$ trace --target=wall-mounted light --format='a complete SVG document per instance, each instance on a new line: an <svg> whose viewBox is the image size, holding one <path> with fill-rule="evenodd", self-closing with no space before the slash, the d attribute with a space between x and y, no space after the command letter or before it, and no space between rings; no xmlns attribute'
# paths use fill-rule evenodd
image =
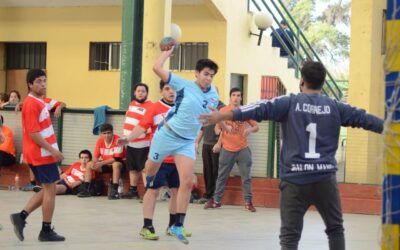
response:
<svg viewBox="0 0 400 250"><path fill-rule="evenodd" d="M179 40L182 34L181 28L179 27L180 26L174 23L171 23L171 34L170 32L171 37L175 39L177 41Z"/></svg>
<svg viewBox="0 0 400 250"><path fill-rule="evenodd" d="M257 45L260 46L263 33L266 29L272 26L272 21L273 23L272 17L266 12L259 12L255 14L254 19L255 24L259 30L259 34L253 33L250 30L250 35L258 36L259 37Z"/></svg>

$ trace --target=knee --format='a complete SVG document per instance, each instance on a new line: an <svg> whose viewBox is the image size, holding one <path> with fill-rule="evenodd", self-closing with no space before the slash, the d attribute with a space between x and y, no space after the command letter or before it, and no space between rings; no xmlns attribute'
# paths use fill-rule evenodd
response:
<svg viewBox="0 0 400 250"><path fill-rule="evenodd" d="M191 190L193 183L191 178L186 178L182 180L180 180L180 183L179 188L190 190Z"/></svg>
<svg viewBox="0 0 400 250"><path fill-rule="evenodd" d="M157 175L156 174L158 170L158 168L160 164L158 163L156 163L152 161L148 160L147 162L146 160L145 170L145 174L151 176Z"/></svg>
<svg viewBox="0 0 400 250"><path fill-rule="evenodd" d="M114 171L119 170L122 168L122 163L120 162L114 162L112 165L112 167Z"/></svg>
<svg viewBox="0 0 400 250"><path fill-rule="evenodd" d="M159 189L148 188L146 192L146 195L148 195L153 198L156 199L158 197L159 193Z"/></svg>

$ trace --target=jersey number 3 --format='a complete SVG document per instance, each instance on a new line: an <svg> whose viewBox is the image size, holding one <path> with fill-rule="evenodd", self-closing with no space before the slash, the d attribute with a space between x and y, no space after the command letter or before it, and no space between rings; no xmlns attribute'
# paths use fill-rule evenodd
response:
<svg viewBox="0 0 400 250"><path fill-rule="evenodd" d="M310 159L315 159L320 158L320 153L316 153L316 148L317 130L317 124L315 123L311 123L307 125L306 130L308 133L309 131L309 143L308 152L305 153L305 158Z"/></svg>

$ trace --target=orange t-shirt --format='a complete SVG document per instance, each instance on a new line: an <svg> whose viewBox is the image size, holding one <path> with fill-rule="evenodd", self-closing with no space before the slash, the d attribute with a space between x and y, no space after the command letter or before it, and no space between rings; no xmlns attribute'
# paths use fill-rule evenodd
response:
<svg viewBox="0 0 400 250"><path fill-rule="evenodd" d="M16 154L16 149L14 143L13 135L12 130L8 127L3 125L2 130L5 139L4 143L0 144L0 151L3 151L14 156L15 158Z"/></svg>
<svg viewBox="0 0 400 250"><path fill-rule="evenodd" d="M248 141L246 136L244 136L244 132L246 128L246 124L247 122L250 126L254 126L257 124L255 120L252 120L248 121L225 121L225 125L232 127L232 131L228 133L227 131L223 131L222 134L222 146L225 150L233 152L237 152L247 147L248 147ZM234 109L233 106L229 105L220 109L221 112L228 112Z"/></svg>

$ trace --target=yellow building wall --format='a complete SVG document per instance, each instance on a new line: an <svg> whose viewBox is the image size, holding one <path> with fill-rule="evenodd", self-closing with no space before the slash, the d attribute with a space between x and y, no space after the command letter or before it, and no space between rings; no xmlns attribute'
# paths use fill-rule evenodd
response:
<svg viewBox="0 0 400 250"><path fill-rule="evenodd" d="M174 5L172 11L172 22L178 24L182 30L182 36L179 42L208 42L209 44L208 52L209 58L217 63L219 67L219 71L214 78L213 83L219 88L220 96L224 96L225 90L224 90L226 78L225 72L226 58L226 21L217 18L207 6L203 5ZM188 71L184 72L173 72L187 79L195 79L194 71Z"/></svg>
<svg viewBox="0 0 400 250"><path fill-rule="evenodd" d="M383 65L384 57L381 53L382 37L382 28L384 20L382 17L383 11L386 7L386 0L352 0L351 11L352 11L351 22L350 66L349 85L349 96L348 100L349 104L365 109L369 112L383 118L384 116L384 76ZM382 136L377 134L359 129L353 129L349 128L348 133L346 163L346 182L365 183L380 183L382 170L383 140Z"/></svg>
<svg viewBox="0 0 400 250"><path fill-rule="evenodd" d="M154 74L152 68L154 63L160 54L159 43L163 37L170 35L172 1L170 0L161 1L157 0L146 0L144 3L143 38L142 65L142 82L143 82L149 85L149 98L154 101L160 98L159 84L160 78ZM166 61L165 67L169 68L169 61Z"/></svg>
<svg viewBox="0 0 400 250"><path fill-rule="evenodd" d="M121 41L121 7L65 7L63 8L0 8L0 42L34 42L38 41L47 43L47 63L48 83L47 96L64 101L69 107L90 108L105 104L117 109L119 104L120 76L119 71L89 71L89 42L108 42Z"/></svg>
<svg viewBox="0 0 400 250"><path fill-rule="evenodd" d="M253 13L247 12L247 1L237 1L211 0L227 21L226 57L225 86L225 100L229 101L230 77L232 73L243 75L245 83L247 87L245 91L247 94L244 99L249 103L254 102L260 99L261 89L261 78L264 76L274 76L279 77L289 92L298 92L298 88L299 80L295 78L293 69L288 69L287 64L287 59L280 58L279 53L279 49L271 47L272 42L270 36L271 29L265 30L260 47L257 45L258 37L248 35L251 29L255 33L259 33L257 28L254 23Z"/></svg>

